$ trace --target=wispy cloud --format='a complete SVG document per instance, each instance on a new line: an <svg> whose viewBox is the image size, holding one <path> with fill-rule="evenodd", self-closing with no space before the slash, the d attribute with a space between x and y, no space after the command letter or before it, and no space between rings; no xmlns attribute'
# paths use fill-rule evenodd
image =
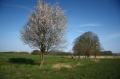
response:
<svg viewBox="0 0 120 79"><path fill-rule="evenodd" d="M112 34L107 37L109 38L115 38L120 37L120 33L116 33L118 34Z"/></svg>
<svg viewBox="0 0 120 79"><path fill-rule="evenodd" d="M84 33L86 31L79 30L75 30L78 32Z"/></svg>
<svg viewBox="0 0 120 79"><path fill-rule="evenodd" d="M27 10L31 10L31 8L24 6L20 5L8 4L2 4L2 5L11 7L15 7Z"/></svg>
<svg viewBox="0 0 120 79"><path fill-rule="evenodd" d="M85 24L79 26L81 27L92 27L101 26L103 25L99 24L92 23L90 24Z"/></svg>

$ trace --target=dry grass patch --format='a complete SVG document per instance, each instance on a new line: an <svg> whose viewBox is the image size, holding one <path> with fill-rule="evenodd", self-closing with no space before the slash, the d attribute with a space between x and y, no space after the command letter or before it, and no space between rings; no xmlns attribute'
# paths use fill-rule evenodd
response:
<svg viewBox="0 0 120 79"><path fill-rule="evenodd" d="M75 65L79 66L83 66L80 62Z"/></svg>
<svg viewBox="0 0 120 79"><path fill-rule="evenodd" d="M73 67L82 66L84 65L82 64L81 64L80 62L78 63Z"/></svg>
<svg viewBox="0 0 120 79"><path fill-rule="evenodd" d="M51 67L54 69L58 69L65 68L70 68L72 67L68 64L60 63L59 64L55 64Z"/></svg>
<svg viewBox="0 0 120 79"><path fill-rule="evenodd" d="M98 59L90 59L91 61L98 62L100 60Z"/></svg>

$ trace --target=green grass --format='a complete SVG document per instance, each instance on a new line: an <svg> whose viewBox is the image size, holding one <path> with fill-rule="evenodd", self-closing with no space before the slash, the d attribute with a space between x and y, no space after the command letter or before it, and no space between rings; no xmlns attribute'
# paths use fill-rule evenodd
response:
<svg viewBox="0 0 120 79"><path fill-rule="evenodd" d="M72 60L72 59L66 57L56 56L45 56L45 60L43 65L41 69L39 68L39 64L40 56L38 55L20 54L10 54L0 53L0 79L120 79L120 59L99 59L99 60L95 62L94 59L88 60L90 59L81 59L79 63L77 60L77 59ZM34 62L34 64L29 63L26 61L25 60L33 60ZM9 60L12 58L16 58L14 60L18 62L13 62ZM22 59L25 61L21 61ZM21 60L19 60L20 58Z"/></svg>

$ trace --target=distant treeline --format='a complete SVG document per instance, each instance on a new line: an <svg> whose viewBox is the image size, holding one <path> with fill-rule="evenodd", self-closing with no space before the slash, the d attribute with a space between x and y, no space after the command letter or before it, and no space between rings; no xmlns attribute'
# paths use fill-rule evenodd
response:
<svg viewBox="0 0 120 79"><path fill-rule="evenodd" d="M0 53L13 54L29 54L36 55L40 55L42 53L38 50L34 50L31 52L16 52L12 51L6 52L0 52ZM45 55L60 55L60 56L64 55L68 56L66 55L72 55L72 53L70 52L57 51L48 51L50 52L45 52Z"/></svg>
<svg viewBox="0 0 120 79"><path fill-rule="evenodd" d="M70 52L56 51L48 51L50 52L45 52L45 55L57 55L64 56L62 55L66 56L73 55L78 55ZM6 52L0 52L0 53L4 53L15 54L29 54L36 55L40 55L42 53L38 50L34 50L31 52L25 52L27 51L23 52L16 52L12 51ZM99 52L96 54L100 56L101 54L101 56L104 55L112 55L116 56L120 55L120 53L113 53L110 51L103 51ZM92 55L92 54L91 53L91 55Z"/></svg>
<svg viewBox="0 0 120 79"><path fill-rule="evenodd" d="M114 56L119 55L120 55L120 53L114 53L111 51L101 51L101 53L100 51L101 55L116 55Z"/></svg>
<svg viewBox="0 0 120 79"><path fill-rule="evenodd" d="M14 52L11 51L9 52L0 52L0 53L4 53L13 54L31 54L28 52L16 52L12 51Z"/></svg>
<svg viewBox="0 0 120 79"><path fill-rule="evenodd" d="M66 55L72 55L74 53L69 52L57 51L48 51L50 52L45 52L45 55L60 55L60 56L64 55L68 56ZM42 53L38 50L34 50L30 53L33 55L40 55Z"/></svg>
<svg viewBox="0 0 120 79"><path fill-rule="evenodd" d="M103 55L107 55L118 56L120 55L120 53L114 53L111 51L100 51L96 53L96 55L103 56ZM94 55L94 53L91 53L91 55ZM74 55L80 55L78 54L80 53L76 54ZM82 55L82 54L81 53L81 55Z"/></svg>

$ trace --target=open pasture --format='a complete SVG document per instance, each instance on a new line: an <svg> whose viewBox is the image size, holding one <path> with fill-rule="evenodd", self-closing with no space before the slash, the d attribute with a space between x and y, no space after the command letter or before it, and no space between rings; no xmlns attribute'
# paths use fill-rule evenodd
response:
<svg viewBox="0 0 120 79"><path fill-rule="evenodd" d="M42 68L39 67L40 57L39 55L21 54L10 54L0 53L0 79L120 79L120 59L118 58L108 58L96 59L96 60L92 58L93 59L80 59L79 63L76 58L72 60L72 59L67 57L61 56L51 56L47 55L45 56L45 60L43 65Z"/></svg>

